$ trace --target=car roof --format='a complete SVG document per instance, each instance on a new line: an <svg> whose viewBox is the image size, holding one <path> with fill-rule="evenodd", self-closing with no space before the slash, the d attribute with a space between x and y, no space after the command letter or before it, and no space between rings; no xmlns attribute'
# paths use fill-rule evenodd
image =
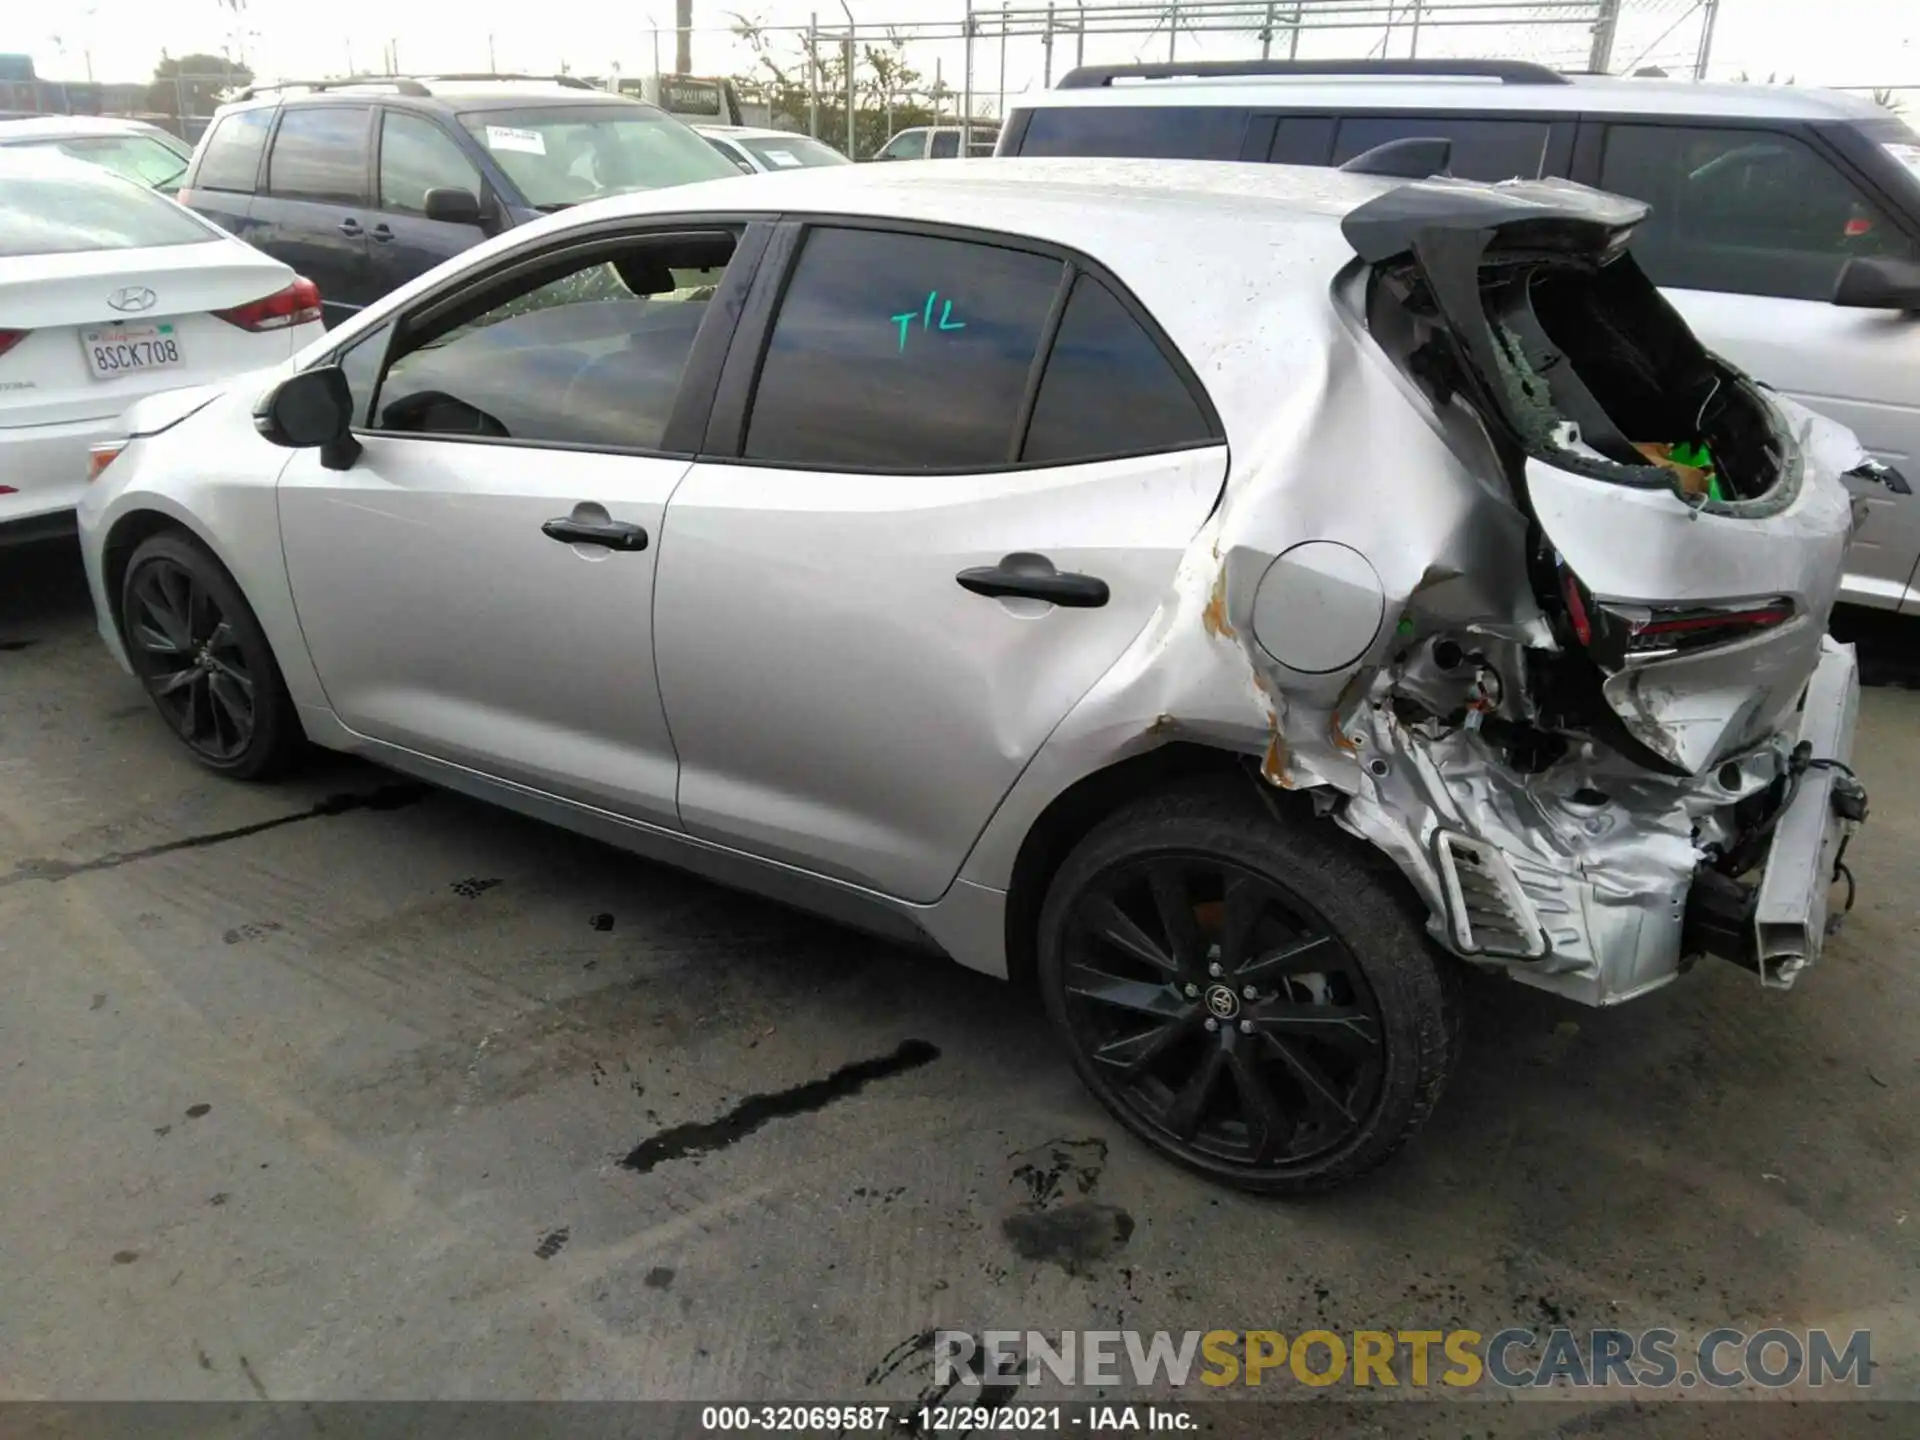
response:
<svg viewBox="0 0 1920 1440"><path fill-rule="evenodd" d="M1494 76L1380 76L1357 71L1351 74L1221 74L1160 79L1115 75L1109 83L1058 88L1009 99L1015 108L1253 104L1314 111L1460 110L1785 120L1844 121L1886 116L1887 112L1868 98L1831 91L1779 85L1692 82L1667 78L1565 75L1560 83L1511 83Z"/></svg>
<svg viewBox="0 0 1920 1440"><path fill-rule="evenodd" d="M85 161L53 148L22 145L0 145L0 179L61 179L95 183L103 188L117 190L127 186L146 189L104 167Z"/></svg>
<svg viewBox="0 0 1920 1440"><path fill-rule="evenodd" d="M159 128L144 122L114 117L78 116L44 116L22 119L0 120L0 144L41 139L75 138L108 135L151 135Z"/></svg>
<svg viewBox="0 0 1920 1440"><path fill-rule="evenodd" d="M1056 211L1085 218L1062 229L1062 243L1076 244L1079 234L1096 254L1105 233L1139 229L1141 212L1203 224L1256 216L1277 223L1336 225L1353 207L1403 182L1315 167L1184 160L1031 157L820 167L725 178L620 195L571 207L563 215L604 219L664 212L691 212L711 207L748 212L771 209L979 226L987 215L992 229L1044 238L1043 231L1023 228Z"/></svg>
<svg viewBox="0 0 1920 1440"><path fill-rule="evenodd" d="M617 105L655 110L659 108L632 96L545 80L397 77L392 80L370 77L361 80L306 82L287 81L253 87L244 97L218 107L220 113L276 106L285 103L365 103L370 97L395 104L462 111L510 109L517 105L546 108L561 105Z"/></svg>
<svg viewBox="0 0 1920 1440"><path fill-rule="evenodd" d="M774 139L786 141L818 140L802 133L763 127L726 125L692 122L690 127L700 133L712 135L722 138L749 139Z"/></svg>

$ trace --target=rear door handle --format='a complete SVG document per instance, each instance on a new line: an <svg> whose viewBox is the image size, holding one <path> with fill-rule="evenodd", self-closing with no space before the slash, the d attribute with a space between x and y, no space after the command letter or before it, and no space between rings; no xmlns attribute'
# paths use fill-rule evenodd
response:
<svg viewBox="0 0 1920 1440"><path fill-rule="evenodd" d="M550 538L564 543L601 545L617 551L636 552L647 549L648 539L646 531L636 523L615 521L586 521L563 517L547 521L540 528Z"/></svg>
<svg viewBox="0 0 1920 1440"><path fill-rule="evenodd" d="M1097 608L1106 605L1110 597L1109 586L1099 578L1084 574L1058 571L1046 556L1025 552L1006 555L997 566L968 568L955 575L959 585L973 593L995 598L1016 597L1037 599L1068 608Z"/></svg>
<svg viewBox="0 0 1920 1440"><path fill-rule="evenodd" d="M356 219L349 217L339 222L337 228L340 233L349 237L359 237L363 232L360 222Z"/></svg>
<svg viewBox="0 0 1920 1440"><path fill-rule="evenodd" d="M379 222L369 232L372 239L378 242L388 242L394 238L394 233L385 222Z"/></svg>

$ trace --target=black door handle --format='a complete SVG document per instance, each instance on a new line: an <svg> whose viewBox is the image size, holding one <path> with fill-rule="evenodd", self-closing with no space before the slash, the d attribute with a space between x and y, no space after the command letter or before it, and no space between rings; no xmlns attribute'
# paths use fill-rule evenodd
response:
<svg viewBox="0 0 1920 1440"><path fill-rule="evenodd" d="M386 223L382 222L377 224L368 232L373 240L380 242L388 242L394 238L394 233Z"/></svg>
<svg viewBox="0 0 1920 1440"><path fill-rule="evenodd" d="M339 222L337 228L340 233L349 237L357 237L363 233L360 223L356 219L349 217Z"/></svg>
<svg viewBox="0 0 1920 1440"><path fill-rule="evenodd" d="M956 574L956 581L970 592L990 597L1021 597L1045 601L1065 608L1095 608L1104 606L1110 598L1109 588L1103 580L1089 575L1057 571L1047 557L1024 552L1006 555L997 566L968 568Z"/></svg>
<svg viewBox="0 0 1920 1440"><path fill-rule="evenodd" d="M629 522L609 521L601 522L583 521L570 518L557 518L545 522L541 527L544 534L555 540L572 544L598 544L618 551L635 552L646 550L649 537L641 526Z"/></svg>

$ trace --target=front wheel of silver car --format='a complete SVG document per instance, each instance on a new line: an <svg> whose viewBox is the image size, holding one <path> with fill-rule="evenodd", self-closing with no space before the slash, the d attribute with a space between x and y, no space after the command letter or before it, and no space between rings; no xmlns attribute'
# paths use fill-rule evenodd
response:
<svg viewBox="0 0 1920 1440"><path fill-rule="evenodd" d="M263 779L284 768L302 741L297 716L263 630L226 570L192 538L168 531L143 541L130 558L121 589L121 624L128 657L157 710L196 759L214 771L244 779Z"/></svg>
<svg viewBox="0 0 1920 1440"><path fill-rule="evenodd" d="M1441 1094L1458 1049L1457 1004L1452 981L1402 894L1323 820L1287 821L1257 803L1245 784L1196 786L1151 796L1117 813L1086 836L1054 877L1039 922L1039 976L1048 1010L1084 1082L1121 1123L1168 1158L1225 1183L1265 1193L1302 1193L1342 1184L1381 1163L1420 1129Z"/></svg>

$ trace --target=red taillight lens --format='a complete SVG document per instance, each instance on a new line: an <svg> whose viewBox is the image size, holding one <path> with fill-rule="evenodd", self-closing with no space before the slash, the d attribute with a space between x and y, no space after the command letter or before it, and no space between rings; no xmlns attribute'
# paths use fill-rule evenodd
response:
<svg viewBox="0 0 1920 1440"><path fill-rule="evenodd" d="M1849 219L1845 224L1844 233L1847 238L1858 238L1869 234L1873 228L1873 223L1870 218L1856 216Z"/></svg>
<svg viewBox="0 0 1920 1440"><path fill-rule="evenodd" d="M1591 646L1593 639L1593 629L1582 588L1576 576L1571 571L1562 569L1563 590L1568 612L1576 637L1582 646Z"/></svg>
<svg viewBox="0 0 1920 1440"><path fill-rule="evenodd" d="M296 277L292 284L277 293L243 305L213 312L218 318L250 332L262 332L286 328L321 320L321 302L317 285L304 277Z"/></svg>
<svg viewBox="0 0 1920 1440"><path fill-rule="evenodd" d="M4 356L24 339L30 332L26 330L12 329L0 329L0 356Z"/></svg>
<svg viewBox="0 0 1920 1440"><path fill-rule="evenodd" d="M1653 608L1642 617L1627 618L1629 633L1626 649L1629 655L1683 651L1726 644L1758 632L1781 626L1793 617L1792 603L1781 598L1760 604L1733 608Z"/></svg>

